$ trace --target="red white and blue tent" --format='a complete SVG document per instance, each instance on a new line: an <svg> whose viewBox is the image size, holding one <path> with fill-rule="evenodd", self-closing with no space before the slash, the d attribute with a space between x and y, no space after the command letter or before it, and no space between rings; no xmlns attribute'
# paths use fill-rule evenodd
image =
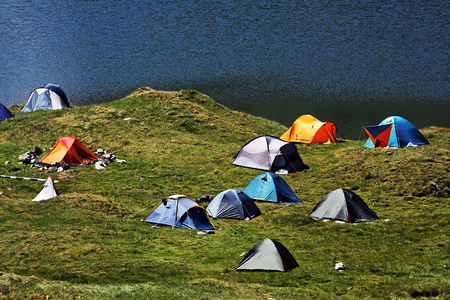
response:
<svg viewBox="0 0 450 300"><path fill-rule="evenodd" d="M414 125L402 117L396 116L391 116L382 121L378 126L369 126L363 127L369 137L364 146L373 148L378 147L391 147L400 148L421 145L430 143L427 140Z"/></svg>

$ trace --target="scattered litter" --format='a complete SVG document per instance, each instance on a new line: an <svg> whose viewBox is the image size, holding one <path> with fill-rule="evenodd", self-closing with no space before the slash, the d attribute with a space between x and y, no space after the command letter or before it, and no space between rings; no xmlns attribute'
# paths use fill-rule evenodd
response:
<svg viewBox="0 0 450 300"><path fill-rule="evenodd" d="M115 161L119 163L126 163L126 160L116 159L116 157L114 154L110 153L109 153L107 149L104 149L98 148L95 153L99 159L97 163L96 164L96 169L100 170L103 169L112 162Z"/></svg>
<svg viewBox="0 0 450 300"><path fill-rule="evenodd" d="M433 183L430 179L429 181L434 189L438 191L441 191L442 190L440 186L434 182Z"/></svg>
<svg viewBox="0 0 450 300"><path fill-rule="evenodd" d="M335 265L335 270L338 271L342 271L344 270L346 266L341 262L337 262Z"/></svg>
<svg viewBox="0 0 450 300"><path fill-rule="evenodd" d="M285 169L281 169L277 171L276 170L275 174L284 174L282 175L287 174L289 173L288 170Z"/></svg>
<svg viewBox="0 0 450 300"><path fill-rule="evenodd" d="M385 222L389 222L391 220L389 219L385 219Z"/></svg>
<svg viewBox="0 0 450 300"><path fill-rule="evenodd" d="M152 228L160 228L156 225L153 225ZM142 221L143 221L143 220L142 219Z"/></svg>
<svg viewBox="0 0 450 300"><path fill-rule="evenodd" d="M197 234L200 235L214 234L215 233L214 230L204 230L202 231L198 231Z"/></svg>
<svg viewBox="0 0 450 300"><path fill-rule="evenodd" d="M18 164L32 164L36 163L36 159L35 159L38 155L42 154L42 150L38 147L34 147L34 149L33 151L29 151L19 155L18 158L21 162Z"/></svg>
<svg viewBox="0 0 450 300"><path fill-rule="evenodd" d="M127 121L131 120L131 117L127 117L122 120Z"/></svg>
<svg viewBox="0 0 450 300"><path fill-rule="evenodd" d="M248 253L244 252L240 255L242 257L246 255Z"/></svg>
<svg viewBox="0 0 450 300"><path fill-rule="evenodd" d="M207 194L204 195L197 199L193 199L197 202L211 202L213 199L213 197Z"/></svg>
<svg viewBox="0 0 450 300"><path fill-rule="evenodd" d="M98 170L105 169L106 164L102 161L97 161L95 164L95 168Z"/></svg>
<svg viewBox="0 0 450 300"><path fill-rule="evenodd" d="M10 164L11 162L10 161L6 161L5 164Z"/></svg>

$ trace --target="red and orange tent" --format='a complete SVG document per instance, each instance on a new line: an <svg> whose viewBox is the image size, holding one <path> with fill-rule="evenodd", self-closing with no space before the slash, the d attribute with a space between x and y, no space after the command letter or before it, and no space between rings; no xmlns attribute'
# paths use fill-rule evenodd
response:
<svg viewBox="0 0 450 300"><path fill-rule="evenodd" d="M308 143L315 144L329 144L336 143L336 133L337 129L335 123L331 122L322 122L310 115L303 115L296 119L292 125L280 138L281 139L288 142Z"/></svg>
<svg viewBox="0 0 450 300"><path fill-rule="evenodd" d="M57 143L53 147L50 152L43 157L40 161L40 163L47 164L52 164L64 162L69 165L74 165L92 163L98 160L98 157L84 146L76 137L64 137L59 139Z"/></svg>

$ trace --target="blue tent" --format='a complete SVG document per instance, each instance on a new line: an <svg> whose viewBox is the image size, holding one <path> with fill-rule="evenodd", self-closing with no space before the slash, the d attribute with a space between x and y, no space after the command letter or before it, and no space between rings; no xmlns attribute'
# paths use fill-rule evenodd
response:
<svg viewBox="0 0 450 300"><path fill-rule="evenodd" d="M29 97L27 102L21 112L29 112L37 110L54 110L66 108L70 108L69 102L67 97L64 91L60 86L56 84L48 83L32 91Z"/></svg>
<svg viewBox="0 0 450 300"><path fill-rule="evenodd" d="M13 118L14 116L5 106L0 103L0 121L3 120L10 119L8 118Z"/></svg>
<svg viewBox="0 0 450 300"><path fill-rule="evenodd" d="M206 210L211 217L216 218L230 218L239 219L252 218L261 215L261 212L252 199L241 190L239 189L230 189L220 193L211 201Z"/></svg>
<svg viewBox="0 0 450 300"><path fill-rule="evenodd" d="M174 195L162 201L151 211L149 215L144 221L150 223L165 225L168 225L173 227L202 230L215 230L214 226L210 222L204 208L198 205L198 203L191 199L183 195Z"/></svg>
<svg viewBox="0 0 450 300"><path fill-rule="evenodd" d="M414 125L402 117L396 116L391 116L382 121L378 126L371 126L363 127L369 137L364 146L373 148L376 147L393 147L400 148L426 144L430 144L427 140Z"/></svg>
<svg viewBox="0 0 450 300"><path fill-rule="evenodd" d="M247 186L244 191L249 197L255 200L274 202L294 203L301 204L301 201L290 187L281 177L276 174L268 172L265 172L255 177Z"/></svg>

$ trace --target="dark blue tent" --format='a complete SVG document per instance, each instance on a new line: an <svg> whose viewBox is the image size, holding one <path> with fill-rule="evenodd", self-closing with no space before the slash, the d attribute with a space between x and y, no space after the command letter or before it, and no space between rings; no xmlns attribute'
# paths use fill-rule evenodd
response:
<svg viewBox="0 0 450 300"><path fill-rule="evenodd" d="M7 120L5 119L13 118L14 116L5 106L0 103L0 120Z"/></svg>
<svg viewBox="0 0 450 300"><path fill-rule="evenodd" d="M207 208L207 211L210 216L214 218L230 218L241 219L252 218L261 215L261 212L252 199L241 190L239 189L229 189L218 194L210 203Z"/></svg>
<svg viewBox="0 0 450 300"><path fill-rule="evenodd" d="M427 140L414 125L402 117L396 116L391 116L382 121L378 126L369 126L363 127L369 137L364 146L367 147L390 147L401 148L426 144L430 144Z"/></svg>
<svg viewBox="0 0 450 300"><path fill-rule="evenodd" d="M29 112L37 110L54 110L66 108L70 108L67 96L64 91L60 86L56 84L48 83L32 91L25 106L21 112Z"/></svg>
<svg viewBox="0 0 450 300"><path fill-rule="evenodd" d="M274 202L292 203L296 203L301 204L301 201L290 187L281 177L276 174L268 172L265 172L255 177L247 186L244 191L249 197L255 200Z"/></svg>
<svg viewBox="0 0 450 300"><path fill-rule="evenodd" d="M162 201L151 211L149 216L143 221L156 224L167 225L174 227L202 230L215 230L214 226L210 222L204 208L198 205L198 203L191 199L183 195L174 195Z"/></svg>

